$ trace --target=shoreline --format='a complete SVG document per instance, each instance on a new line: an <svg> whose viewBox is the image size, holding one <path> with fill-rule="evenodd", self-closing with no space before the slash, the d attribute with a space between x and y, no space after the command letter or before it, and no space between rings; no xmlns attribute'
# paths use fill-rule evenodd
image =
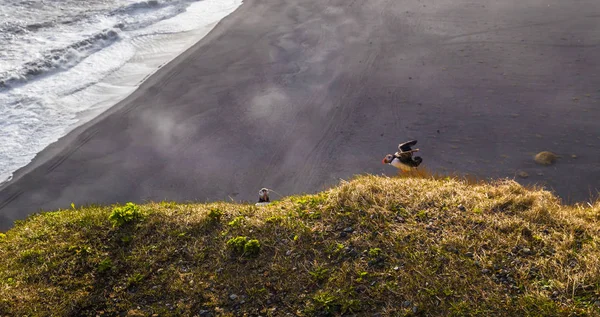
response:
<svg viewBox="0 0 600 317"><path fill-rule="evenodd" d="M598 133L597 127L600 77L591 66L599 62L600 46L589 44L596 40L588 30L595 25L593 19L578 19L581 6L600 9L600 4L589 0L574 6L530 7L513 0L508 3L485 2L486 7L468 8L449 1L426 7L414 2L401 7L382 0L366 3L331 2L247 1L219 22L205 37L157 71L122 101L45 149L27 166L17 171L10 184L0 187L0 230L38 210L53 210L75 205L172 200L177 201L254 200L258 189L266 186L284 195L316 192L359 173L395 175L395 169L381 164L383 155L395 152L398 143L415 138L426 168L435 172L453 171L485 178L506 178L524 171L530 176L519 183L545 183L563 198L584 201L600 177ZM532 161L535 153L548 149L563 157L551 167L538 166ZM559 21L548 21L555 11L566 17ZM456 16L454 20L437 21L439 16ZM576 39L565 44L561 37Z"/></svg>
<svg viewBox="0 0 600 317"><path fill-rule="evenodd" d="M125 36L125 46L134 47L134 52L126 61L113 71L100 78L91 85L67 95L59 95L61 103L74 107L83 100L84 107L77 106L80 110L71 114L73 123L61 126L63 133L57 133L60 137L52 136L46 146L38 152L17 153L17 155L32 155L30 161L13 170L7 170L4 175L12 174L7 179L0 179L0 190L16 178L17 171L31 164L40 153L73 130L98 116L116 105L139 88L141 84L174 59L192 47L206 36L219 22L239 8L243 1L239 0L228 1L223 7L219 6L215 9L215 0L191 3L186 11L173 18L176 22L170 19L160 21L155 25L175 25L181 27L181 31L161 33L161 26L157 27L154 33L129 34ZM187 28L186 21L203 14L195 28ZM40 86L40 81L49 80L44 75L31 84ZM145 40L148 36L152 37L152 41ZM97 58L94 54L86 58ZM18 164L10 164L14 166Z"/></svg>
<svg viewBox="0 0 600 317"><path fill-rule="evenodd" d="M83 111L77 115L77 121L83 120L84 123L77 125L64 135L54 142L45 147L42 151L38 152L32 160L26 165L19 168L12 173L12 177L8 180L4 182L0 182L0 192L22 177L46 162L57 154L80 136L85 130L122 108L124 103L135 93L142 88L145 82L162 70L164 66L172 63L182 55L196 46L214 30L219 25L221 21L237 11L247 2L253 0L243 0L240 6L220 20L198 29L180 32L180 34L201 33L205 35L198 36L198 40L189 45L180 53L160 64L149 73L144 75L142 79L134 82L121 83L118 88L131 90L131 92L102 101L97 104L108 103L112 105L91 108ZM95 84L115 84L110 81L107 82L103 79ZM108 102L112 99L119 100L115 102ZM103 110L98 110L94 108L102 108ZM115 75L111 74L109 77Z"/></svg>

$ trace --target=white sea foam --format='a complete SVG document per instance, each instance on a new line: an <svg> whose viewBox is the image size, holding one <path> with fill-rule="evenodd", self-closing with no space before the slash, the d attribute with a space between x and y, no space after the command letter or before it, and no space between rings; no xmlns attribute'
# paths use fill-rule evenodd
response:
<svg viewBox="0 0 600 317"><path fill-rule="evenodd" d="M75 22L63 24L56 22L65 17L48 18L52 23L39 23L21 33L13 20L7 19L0 26L11 30L16 29L15 34L0 39L0 44L5 44L0 51L0 181L10 179L14 171L26 165L42 150L76 127L84 123L124 98L135 90L144 78L156 71L159 66L171 60L202 38L222 19L241 5L242 0L205 0L201 1L138 2L122 1L113 3L117 8L108 9L93 1L75 17L69 17ZM0 18L10 16L7 7L14 6L14 1L0 0Z"/></svg>

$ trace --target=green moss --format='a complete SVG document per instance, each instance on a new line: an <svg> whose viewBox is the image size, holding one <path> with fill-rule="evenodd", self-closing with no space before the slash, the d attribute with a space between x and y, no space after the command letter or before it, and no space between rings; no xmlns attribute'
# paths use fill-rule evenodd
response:
<svg viewBox="0 0 600 317"><path fill-rule="evenodd" d="M42 251L34 249L29 249L31 250L25 250L20 253L19 261L24 264L28 264L32 265L37 264L42 264L43 262L43 255Z"/></svg>
<svg viewBox="0 0 600 317"><path fill-rule="evenodd" d="M134 220L142 218L142 214L140 212L140 208L135 204L130 202L123 206L117 207L113 209L109 217L109 220L112 221L114 226L121 226L127 223L134 221Z"/></svg>
<svg viewBox="0 0 600 317"><path fill-rule="evenodd" d="M260 248L261 246L259 241L255 239L252 239L245 243L243 250L244 250L244 254L251 256L255 256L256 255L260 252Z"/></svg>
<svg viewBox="0 0 600 317"><path fill-rule="evenodd" d="M208 214L208 219L212 222L220 222L221 219L223 215L223 213L220 209L216 208L210 208L210 210Z"/></svg>
<svg viewBox="0 0 600 317"><path fill-rule="evenodd" d="M107 259L104 259L99 263L97 268L98 270L98 272L103 273L108 271L112 269L112 262L110 259L106 258Z"/></svg>
<svg viewBox="0 0 600 317"><path fill-rule="evenodd" d="M380 257L378 256L382 255L382 250L379 248L372 248L370 249L369 250L369 256L373 258Z"/></svg>
<svg viewBox="0 0 600 317"><path fill-rule="evenodd" d="M243 216L238 216L228 223L229 226L234 227L240 227L243 223L245 219L245 217Z"/></svg>
<svg viewBox="0 0 600 317"><path fill-rule="evenodd" d="M314 271L310 271L309 274L313 277L315 281L320 282L324 281L325 280L329 277L330 273L329 275L330 270L324 267L319 266L317 267L316 267Z"/></svg>

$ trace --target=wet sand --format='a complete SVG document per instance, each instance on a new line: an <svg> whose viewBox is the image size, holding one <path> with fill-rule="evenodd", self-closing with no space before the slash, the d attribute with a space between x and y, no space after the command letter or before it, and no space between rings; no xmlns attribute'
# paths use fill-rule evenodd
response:
<svg viewBox="0 0 600 317"><path fill-rule="evenodd" d="M439 172L450 171L486 177L515 177L524 184L537 183L546 185L567 202L588 200L600 185L600 1L584 0L575 3L556 0L443 1L340 0L324 1L248 0L235 12L224 19L204 39L149 78L136 92L91 122L80 127L39 154L33 162L16 173L14 179L0 190L0 230L6 230L15 221L35 212L85 204L104 204L168 200L184 201L255 200L260 187L269 187L284 195L319 191L355 174L367 173L393 175L397 171L380 163L383 155L394 152L399 142L418 138L424 167ZM536 166L532 156L545 149L561 155L555 166ZM521 170L530 175L525 179L516 176Z"/></svg>

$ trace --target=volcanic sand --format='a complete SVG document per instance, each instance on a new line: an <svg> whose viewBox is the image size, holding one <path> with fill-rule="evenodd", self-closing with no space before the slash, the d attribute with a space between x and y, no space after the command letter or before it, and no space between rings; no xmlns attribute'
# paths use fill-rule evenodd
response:
<svg viewBox="0 0 600 317"><path fill-rule="evenodd" d="M337 183L339 179L362 173L395 174L397 170L380 162L384 154L396 152L397 143L417 138L424 167L437 172L456 172L484 177L512 177L528 175L519 182L544 184L568 201L586 200L600 185L600 1L445 0L428 1L354 0L248 0L236 11L221 21L209 35L149 78L136 92L97 118L75 130L39 154L33 162L16 173L14 179L0 191L0 229L6 230L15 219L22 219L30 213L84 204L173 200L179 201L256 200L259 188L268 187L282 194L312 193ZM561 156L553 166L539 166L532 160L536 152L548 150Z"/></svg>

